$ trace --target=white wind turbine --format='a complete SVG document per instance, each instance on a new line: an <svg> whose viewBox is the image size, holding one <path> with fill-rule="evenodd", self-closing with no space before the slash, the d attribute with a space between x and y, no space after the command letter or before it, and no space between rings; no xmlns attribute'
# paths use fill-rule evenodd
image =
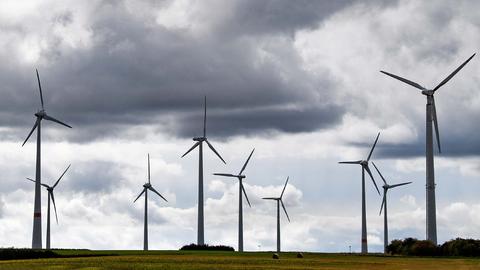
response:
<svg viewBox="0 0 480 270"><path fill-rule="evenodd" d="M194 137L192 141L197 141L186 153L182 155L182 158L198 146L199 148L199 167L198 180L199 178L198 185L198 210L197 233L197 245L204 245L204 215L203 182L203 142L206 142L209 147L220 159L225 165L226 163L220 155L211 144L208 140L206 136L206 96L204 102L204 107L203 130L203 137Z"/></svg>
<svg viewBox="0 0 480 270"><path fill-rule="evenodd" d="M379 214L381 215L383 209L384 213L384 253L388 253L386 249L388 245L388 227L387 206L387 194L388 190L397 187L410 184L413 182L406 182L398 184L391 185L387 184L386 180L380 172L376 165L372 162L376 170L380 176L384 183L383 188L383 196L382 203L380 208L380 212Z"/></svg>
<svg viewBox="0 0 480 270"><path fill-rule="evenodd" d="M134 203L144 194L145 194L145 198L144 219L144 250L148 250L148 198L148 190L152 191L153 192L159 196L164 200L168 202L159 192L155 190L151 184L150 179L150 162L149 153L148 156L148 182L143 185L143 189L142 191L137 197L134 201Z"/></svg>
<svg viewBox="0 0 480 270"><path fill-rule="evenodd" d="M368 253L367 231L366 214L366 206L365 183L365 171L368 173L379 195L380 193L376 183L371 172L369 168L369 161L371 157L380 135L380 133L378 133L377 137L366 160L351 161L339 162L341 164L356 164L361 165L362 169L362 227L361 250L362 253Z"/></svg>
<svg viewBox="0 0 480 270"><path fill-rule="evenodd" d="M249 200L243 185L243 180L247 177L241 173L245 172L244 171L255 149L253 149L250 154L239 173L236 175L232 174L220 173L215 173L213 174L219 176L232 177L237 178L239 181L239 213L238 242L238 251L243 252L243 208L242 197L243 199L242 192L245 197L250 208L251 206Z"/></svg>
<svg viewBox="0 0 480 270"><path fill-rule="evenodd" d="M261 198L267 200L272 200L276 201L277 205L277 252L278 254L281 250L281 244L280 225L280 205L281 205L284 211L289 222L290 222L290 219L287 212L283 202L282 199L289 180L289 177L287 177L285 184L280 196L278 197L267 197Z"/></svg>
<svg viewBox="0 0 480 270"><path fill-rule="evenodd" d="M25 140L22 145L23 146L28 140L34 131L37 129L36 170L35 178L34 207L33 223L32 244L32 249L42 249L42 233L41 226L42 228L41 209L41 122L43 119L55 122L62 125L67 127L72 128L71 126L60 121L48 115L47 114L44 108L44 103L41 85L39 77L38 70L36 70L37 79L39 88L41 104L41 110L34 114L36 118L35 124Z"/></svg>
<svg viewBox="0 0 480 270"><path fill-rule="evenodd" d="M380 71L387 75L421 90L421 93L427 97L426 112L426 232L427 240L432 241L436 246L437 242L436 210L435 189L434 164L434 155L432 123L433 122L435 129L435 131L439 153L441 153L440 141L437 116L434 95L437 90L446 83L470 61L475 55L474 53L463 63L441 82L436 87L431 90L424 87L417 83L393 74L384 71Z"/></svg>
<svg viewBox="0 0 480 270"><path fill-rule="evenodd" d="M50 186L42 183L41 185L45 187L48 193L47 196L48 196L47 217L47 221L46 242L46 249L50 249L51 247L50 234L50 205L51 200L53 203L55 214L57 225L58 223L58 218L55 201L53 191L67 171L70 167L70 164L54 184L53 186ZM35 183L36 183L36 181L30 178L26 178L29 180Z"/></svg>

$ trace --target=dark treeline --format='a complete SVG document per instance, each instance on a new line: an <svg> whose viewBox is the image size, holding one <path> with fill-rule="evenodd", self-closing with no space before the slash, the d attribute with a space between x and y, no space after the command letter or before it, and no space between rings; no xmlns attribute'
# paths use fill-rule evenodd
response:
<svg viewBox="0 0 480 270"><path fill-rule="evenodd" d="M6 260L25 259L46 258L51 258L60 257L59 255L50 250L45 250L25 249L5 248L1 248L0 251L0 260Z"/></svg>
<svg viewBox="0 0 480 270"><path fill-rule="evenodd" d="M235 251L233 247L222 245L207 245L209 244L202 245L192 244L194 243L187 245L186 245L180 248L180 250L206 250L225 251Z"/></svg>
<svg viewBox="0 0 480 270"><path fill-rule="evenodd" d="M393 255L425 256L463 256L465 257L480 256L480 240L458 238L446 242L441 245L436 245L430 241L426 240L420 240L413 238L407 238L403 240L393 240L387 247L387 252Z"/></svg>

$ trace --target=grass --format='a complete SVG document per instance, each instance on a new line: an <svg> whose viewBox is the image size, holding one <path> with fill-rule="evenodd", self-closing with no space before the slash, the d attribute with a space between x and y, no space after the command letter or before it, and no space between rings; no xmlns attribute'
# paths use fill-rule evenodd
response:
<svg viewBox="0 0 480 270"><path fill-rule="evenodd" d="M198 269L210 270L215 269L299 269L325 269L334 270L339 269L374 270L378 269L393 270L400 270L416 269L429 270L456 269L461 270L480 269L480 258L430 258L369 255L367 256L344 254L304 253L304 259L296 259L296 253L280 253L280 260L273 260L271 252L248 252L244 253L209 251L101 251L76 250L58 250L57 253L66 256L77 256L73 257L41 259L0 261L0 269L5 270L13 269L17 270L26 269L36 270L50 269L54 270L75 269L89 270L112 269L116 270L137 269L179 269L183 270Z"/></svg>

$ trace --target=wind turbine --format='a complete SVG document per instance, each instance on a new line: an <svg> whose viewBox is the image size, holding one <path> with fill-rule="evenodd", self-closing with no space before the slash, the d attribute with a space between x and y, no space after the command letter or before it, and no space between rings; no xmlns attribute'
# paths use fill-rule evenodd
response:
<svg viewBox="0 0 480 270"><path fill-rule="evenodd" d="M38 70L36 70L37 79L39 88L41 105L43 107L38 112L34 114L36 118L35 124L25 140L22 145L23 146L28 140L36 128L37 130L37 140L36 163L35 186L34 213L33 226L32 243L32 249L42 249L41 210L41 190L40 192L41 184L41 122L43 119L55 122L62 125L67 127L72 128L71 126L60 121L47 114L44 108L44 103L41 85Z"/></svg>
<svg viewBox="0 0 480 270"><path fill-rule="evenodd" d="M59 182L65 174L70 167L70 164L54 184L53 186L49 186L45 184L40 184L43 186L47 189L48 194L47 219L47 224L46 245L46 249L50 249L51 245L50 244L50 201L52 201L54 206L55 215L57 224L58 224L58 218L57 213L54 196L53 192L55 188L58 184ZM36 181L30 178L26 178L29 180L35 183L36 183Z"/></svg>
<svg viewBox="0 0 480 270"><path fill-rule="evenodd" d="M251 206L249 200L243 185L243 181L246 177L246 176L242 174L246 167L255 149L253 149L250 154L239 173L236 175L232 174L220 173L214 173L214 175L221 176L238 178L239 182L239 217L238 238L238 250L243 253L243 214L242 193L244 194L248 204L250 208Z"/></svg>
<svg viewBox="0 0 480 270"><path fill-rule="evenodd" d="M266 197L261 199L270 200L275 200L277 204L277 253L279 253L281 248L280 233L280 203L284 211L289 222L290 222L290 220L282 199L284 193L287 186L288 180L289 182L289 177L287 177L285 184L280 196L278 197Z"/></svg>
<svg viewBox="0 0 480 270"><path fill-rule="evenodd" d="M149 190L155 193L167 202L168 202L159 192L155 190L151 184L150 179L150 162L149 153L148 155L148 182L143 185L143 189L142 191L137 197L134 201L134 204L144 193L145 195L145 199L144 220L144 250L148 250L148 203L147 205L148 197L148 190Z"/></svg>
<svg viewBox="0 0 480 270"><path fill-rule="evenodd" d="M380 176L384 183L383 188L383 198L381 206L379 215L381 215L383 209L384 211L384 253L388 253L386 249L388 245L388 228L387 209L387 194L388 190L397 187L410 184L413 182L406 182L398 184L391 185L387 184L386 180L385 179L377 167L374 162L372 162L376 170Z"/></svg>
<svg viewBox="0 0 480 270"><path fill-rule="evenodd" d="M204 108L203 131L203 137L194 137L192 141L197 141L186 153L182 155L182 158L198 146L199 148L199 172L198 177L199 181L198 188L198 216L197 227L198 225L197 232L197 245L204 245L204 210L203 187L203 142L206 142L209 147L220 159L225 165L226 163L224 160L207 139L206 134L206 97L205 95L204 104Z"/></svg>
<svg viewBox="0 0 480 270"><path fill-rule="evenodd" d="M369 161L371 157L376 145L380 135L380 131L377 136L369 154L366 160L351 161L339 162L341 164L357 164L361 165L362 169L362 227L361 250L362 253L368 253L367 231L366 216L366 207L365 184L365 171L368 173L379 195L380 195L380 192L369 167Z"/></svg>
<svg viewBox="0 0 480 270"><path fill-rule="evenodd" d="M438 123L434 95L437 90L446 83L470 61L475 55L475 53L471 56L441 82L437 86L431 90L427 89L419 84L404 78L384 71L379 71L385 74L421 90L421 93L427 97L426 112L426 232L427 240L432 241L436 246L437 242L436 215L435 188L434 166L433 139L432 122L434 123L435 131L439 153L441 153L440 141Z"/></svg>

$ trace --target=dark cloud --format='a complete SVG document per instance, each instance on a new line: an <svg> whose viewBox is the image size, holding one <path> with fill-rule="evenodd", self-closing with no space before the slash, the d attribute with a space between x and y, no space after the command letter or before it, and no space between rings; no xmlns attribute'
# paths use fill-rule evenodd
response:
<svg viewBox="0 0 480 270"><path fill-rule="evenodd" d="M154 23L154 18L133 16L123 4L104 3L97 8L95 16L87 29L91 31L92 47L74 49L66 45L62 36L50 35L44 37L48 46L42 49L39 68L44 92L45 104L48 113L74 126L77 130L65 134L69 140L80 141L119 136L117 131L144 124L161 126L176 136L191 136L194 130L191 117L183 117L197 112L204 95L208 96L210 110L223 109L223 113L212 115L209 121L213 128L217 125L218 136L230 136L271 132L304 132L331 126L338 122L344 110L340 105L330 103L329 97L334 86L333 80L326 71L321 81L302 69L301 61L292 44L292 38L283 36L284 32L290 32L303 27L312 27L334 11L345 6L349 1L295 3L287 1L241 2L231 3L234 16L226 19L223 29L215 29L210 35L200 38L186 31L169 29ZM34 67L14 65L10 68L1 67L0 79L4 82L0 125L12 127L20 126L25 136L34 120L31 114L40 107ZM73 25L78 19L74 10L51 15L51 27ZM6 133L3 138L24 137ZM225 35L224 30L228 28L231 35ZM292 104L302 109L290 109Z"/></svg>

